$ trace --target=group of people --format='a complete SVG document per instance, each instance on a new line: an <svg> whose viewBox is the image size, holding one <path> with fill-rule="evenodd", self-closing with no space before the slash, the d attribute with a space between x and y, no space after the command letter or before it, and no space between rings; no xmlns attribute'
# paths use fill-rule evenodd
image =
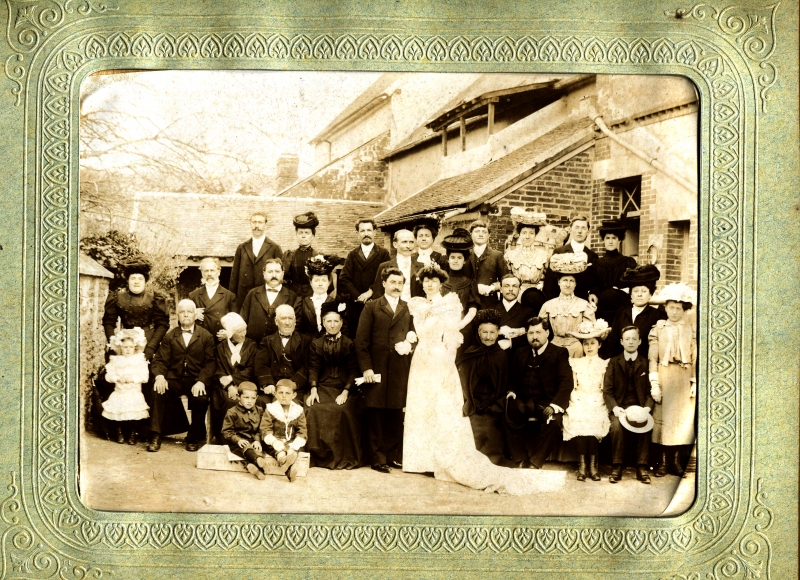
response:
<svg viewBox="0 0 800 580"><path fill-rule="evenodd" d="M148 451L159 451L162 435L187 431L186 450L194 451L207 440L205 417L210 406L211 437L244 459L249 471L260 478L277 464L294 480L297 452L309 451L312 466L346 470L369 464L374 470L425 473L477 489L524 495L549 489L553 480L541 468L548 459L578 459L578 480L598 480L599 442L610 434L612 461L611 483L621 480L626 447L635 451L637 479L649 484L650 443L659 444L663 452L654 475L683 475L680 448L694 443L696 335L691 319L683 314L695 304L695 294L686 284L670 284L655 292L659 269L619 254L625 224L605 221L599 230L605 250L602 258L585 245L591 223L585 215L573 215L568 233L546 222L546 215L532 210L514 210L515 234L503 252L489 247L489 225L481 219L442 238L443 255L432 248L440 224L427 218L393 234L394 257L375 243L376 223L364 218L355 224L361 243L343 259L319 254L313 247L319 220L311 211L293 218L299 248L285 252L266 236L267 215L251 215L252 238L237 247L228 290L219 285L219 261L208 257L199 264L203 284L176 305L178 325L170 330L164 297L146 288L150 265L142 258L126 264L127 287L109 295L102 320L113 355L105 366L106 394L95 397L118 442L136 444L137 433L149 433ZM187 396L191 424L179 400Z"/></svg>

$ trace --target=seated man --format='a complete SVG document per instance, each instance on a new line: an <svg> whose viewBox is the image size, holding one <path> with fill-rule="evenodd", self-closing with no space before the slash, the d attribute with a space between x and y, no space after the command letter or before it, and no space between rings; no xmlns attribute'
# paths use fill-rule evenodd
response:
<svg viewBox="0 0 800 580"><path fill-rule="evenodd" d="M196 307L192 300L184 299L177 304L178 326L168 331L164 337L151 365L151 372L155 379L151 404L151 419L150 423L151 437L147 450L154 453L160 449L162 425L167 399L187 396L189 409L192 413L192 419L186 440L186 451L195 451L206 439L205 418L209 403L209 395L216 368L215 340L207 330L195 324Z"/></svg>
<svg viewBox="0 0 800 580"><path fill-rule="evenodd" d="M261 341L256 352L254 364L254 371L260 392L258 404L264 406L273 401L277 382L282 379L291 379L296 386L297 403L303 405L308 393L308 357L311 338L296 331L295 310L287 303L276 307L275 318L278 330Z"/></svg>
<svg viewBox="0 0 800 580"><path fill-rule="evenodd" d="M531 308L518 301L521 288L521 283L518 277L510 272L502 277L500 291L503 298L497 308L500 314L500 326L499 333L502 338L498 342L503 349L508 350L509 357L513 357L514 352L520 347L527 346L526 333L526 322L536 314Z"/></svg>
<svg viewBox="0 0 800 580"><path fill-rule="evenodd" d="M604 377L604 397L607 408L613 413L609 432L611 436L613 470L609 480L613 484L621 480L626 444L636 445L636 471L637 479L646 485L651 482L647 470L653 422L650 412L654 406L648 375L648 360L638 352L641 341L638 327L631 325L621 330L623 353L610 359Z"/></svg>
<svg viewBox="0 0 800 580"><path fill-rule="evenodd" d="M549 339L551 328L547 318L533 317L527 323L527 339L529 347L520 347L514 355L509 372L509 384L513 390L508 392L506 406L508 444L514 461L521 467L541 468L546 459L562 439L561 429L564 409L568 406L574 382L567 349L554 345Z"/></svg>
<svg viewBox="0 0 800 580"><path fill-rule="evenodd" d="M500 324L500 315L496 309L479 310L474 322L477 328L478 343L470 347L456 359L456 363L465 397L464 413L470 420L476 448L489 458L494 464L510 467L515 465L504 457L504 437L502 427L502 420L504 408L503 402L507 392L508 376L508 355L499 345L497 341Z"/></svg>

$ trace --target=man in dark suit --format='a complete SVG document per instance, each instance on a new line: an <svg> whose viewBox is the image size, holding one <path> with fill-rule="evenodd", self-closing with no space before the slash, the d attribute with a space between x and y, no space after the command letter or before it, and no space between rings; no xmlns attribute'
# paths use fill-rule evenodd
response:
<svg viewBox="0 0 800 580"><path fill-rule="evenodd" d="M222 327L220 322L221 318L230 312L236 312L236 298L235 294L219 285L220 265L216 258L207 257L200 262L199 269L201 273L203 284L189 294L189 298L193 301L197 309L196 315L199 326L204 327L213 337L224 338L220 333Z"/></svg>
<svg viewBox="0 0 800 580"><path fill-rule="evenodd" d="M406 301L415 296L425 296L421 282L417 277L417 272L422 269L425 265L412 259L416 242L412 232L403 228L395 232L393 238L393 246L397 252L395 257L379 266L372 288L372 299L383 296L384 291L382 271L395 268L401 271L404 277L405 283L401 293L401 298Z"/></svg>
<svg viewBox="0 0 800 580"><path fill-rule="evenodd" d="M370 219L361 219L355 224L361 243L358 247L349 252L345 260L343 268L338 279L337 296L350 301L347 308L348 315L349 337L354 337L364 303L372 297L371 287L376 278L379 265L391 259L389 253L385 248L377 246L374 242L376 223Z"/></svg>
<svg viewBox="0 0 800 580"><path fill-rule="evenodd" d="M622 330L621 341L624 351L609 361L604 377L604 397L607 408L613 413L609 432L611 436L613 470L609 479L612 484L620 481L622 474L626 443L636 445L636 472L638 480L646 484L650 484L650 478L647 472L651 434L650 429L633 427L636 431L631 430L629 417L624 415L631 406L639 406L649 413L654 408L654 401L650 393L651 388L648 376L648 360L637 351L641 341L637 326L628 326ZM622 418L628 427L623 427Z"/></svg>
<svg viewBox="0 0 800 580"><path fill-rule="evenodd" d="M282 379L291 379L296 385L295 397L298 404L304 405L307 392L309 347L311 338L296 331L296 317L294 309L288 303L276 307L275 317L277 331L262 338L255 355L254 372L260 392L258 403L263 406L273 401L277 382Z"/></svg>
<svg viewBox="0 0 800 580"><path fill-rule="evenodd" d="M270 240L265 234L267 221L266 213L256 212L250 216L250 223L253 237L237 247L231 272L230 289L236 296L237 311L240 310L249 291L253 288L264 285L263 271L266 259L282 258L282 251L279 245Z"/></svg>
<svg viewBox="0 0 800 580"><path fill-rule="evenodd" d="M383 269L383 296L366 304L362 313L356 334L355 345L359 366L364 378L363 389L366 407L366 416L372 469L384 473L390 473L392 467L402 467L403 410L406 400L408 377L411 358L410 354L399 354L395 348L398 343L405 341L409 331L414 327L406 304L400 297L404 284L404 276L398 268Z"/></svg>
<svg viewBox="0 0 800 580"><path fill-rule="evenodd" d="M500 289L502 277L509 272L508 266L502 252L488 248L489 230L487 223L482 220L475 220L470 227L470 233L474 244L470 258L470 266L473 277L476 281L481 299L481 309L497 308L499 301L496 294Z"/></svg>
<svg viewBox="0 0 800 580"><path fill-rule="evenodd" d="M541 468L546 459L562 439L562 424L563 414L568 405L573 387L573 374L568 361L569 355L567 349L554 345L549 340L551 328L547 318L534 317L527 322L527 338L530 348L524 347L517 350L512 361L509 376L509 384L513 389L507 396L508 442L513 460L521 467Z"/></svg>
<svg viewBox="0 0 800 580"><path fill-rule="evenodd" d="M185 299L178 303L177 308L178 326L168 331L161 343L151 365L151 372L155 377L154 390L151 402L151 415L150 422L151 438L147 450L154 453L160 449L161 429L167 399L186 395L188 399L188 407L192 414L192 419L186 440L186 451L196 451L199 444L204 443L206 436L205 418L209 403L209 395L216 368L215 340L205 329L195 324L195 305L191 300Z"/></svg>
<svg viewBox="0 0 800 580"><path fill-rule="evenodd" d="M585 271L575 275L576 283L574 295L597 304L597 298L595 294L597 285L595 267L599 259L598 254L586 246L585 242L589 234L590 222L586 214L576 213L570 217L570 234L569 241L561 247L555 249L552 254L578 253L582 252L586 253L589 265ZM543 292L548 300L559 297L560 289L558 284L559 274L549 269L544 275Z"/></svg>
<svg viewBox="0 0 800 580"><path fill-rule="evenodd" d="M436 219L425 218L416 223L413 229L413 233L416 241L416 250L412 255L412 260L426 266L435 263L442 269L446 270L448 263L447 257L439 252L432 249L432 247L439 230L438 223Z"/></svg>
<svg viewBox="0 0 800 580"><path fill-rule="evenodd" d="M275 322L275 309L282 304L289 304L297 313L300 307L300 301L296 294L282 284L283 278L282 263L280 259L273 258L265 261L263 275L265 283L251 290L245 299L239 313L247 323L247 337L259 344L264 337L272 334L278 330Z"/></svg>
<svg viewBox="0 0 800 580"><path fill-rule="evenodd" d="M502 297L501 303L496 309L500 314L500 334L503 338L499 342L500 346L509 352L509 358L513 358L513 354L519 348L527 345L526 331L527 321L537 314L530 308L522 304L518 301L521 285L520 280L512 273L507 273L501 280L500 292Z"/></svg>

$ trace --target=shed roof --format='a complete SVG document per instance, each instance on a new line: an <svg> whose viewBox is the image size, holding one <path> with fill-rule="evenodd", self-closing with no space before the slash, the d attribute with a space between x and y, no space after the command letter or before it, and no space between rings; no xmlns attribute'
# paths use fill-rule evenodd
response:
<svg viewBox="0 0 800 580"><path fill-rule="evenodd" d="M108 270L92 258L81 252L79 255L79 274L82 275L107 278L113 278L114 274Z"/></svg>
<svg viewBox="0 0 800 580"><path fill-rule="evenodd" d="M267 236L285 249L297 247L292 217L307 211L314 211L320 220L314 245L319 252L341 254L360 243L353 224L361 217L372 217L386 207L384 203L320 199L264 197L260 196L146 192L136 194L121 204L117 217L112 218L111 226L122 231L134 231L141 242L165 244L173 254L193 257L212 256L222 258L232 258L238 245L250 237L249 216L256 211L264 211L268 216Z"/></svg>
<svg viewBox="0 0 800 580"><path fill-rule="evenodd" d="M390 225L410 220L416 216L445 211L458 207L474 208L531 174L539 168L544 167L588 141L593 139L592 120L585 117L566 122L542 136L497 160L470 172L437 181L427 187L377 215L375 219L379 226Z"/></svg>

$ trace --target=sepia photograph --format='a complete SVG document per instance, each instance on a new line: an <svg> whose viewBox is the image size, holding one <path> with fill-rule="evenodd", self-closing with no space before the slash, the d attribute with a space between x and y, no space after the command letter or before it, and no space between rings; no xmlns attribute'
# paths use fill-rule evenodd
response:
<svg viewBox="0 0 800 580"><path fill-rule="evenodd" d="M100 511L244 513L625 516L657 518L684 514L696 498L698 400L708 394L697 378L698 327L698 92L686 77L636 75L289 71L160 71L108 70L86 77L80 91L79 335L80 379L79 492L84 505Z"/></svg>

